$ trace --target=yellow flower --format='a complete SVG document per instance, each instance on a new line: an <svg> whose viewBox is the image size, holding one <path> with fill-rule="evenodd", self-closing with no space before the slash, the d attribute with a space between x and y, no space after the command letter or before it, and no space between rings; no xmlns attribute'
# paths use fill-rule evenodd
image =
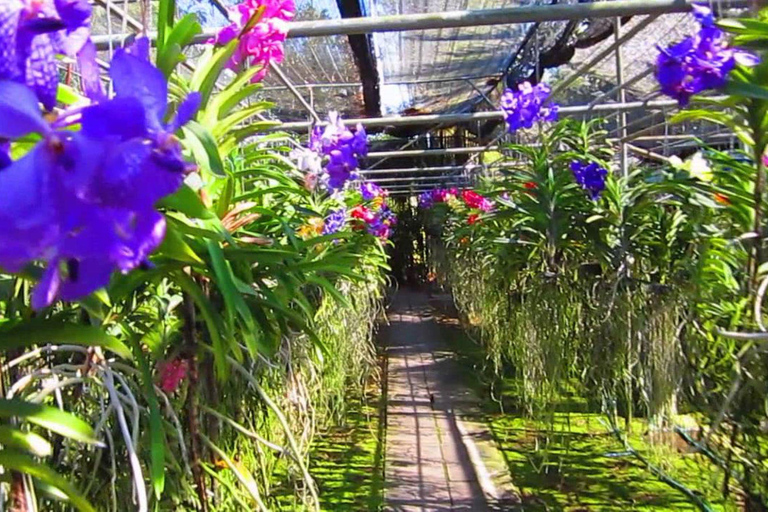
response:
<svg viewBox="0 0 768 512"><path fill-rule="evenodd" d="M454 209L455 210L461 207L461 202L455 197L457 196L451 195L450 194L446 196L446 202L450 208Z"/></svg>
<svg viewBox="0 0 768 512"><path fill-rule="evenodd" d="M315 217L308 220L307 223L300 226L298 230L298 234L301 238L306 239L317 236L321 235L324 227L324 219L317 217Z"/></svg>
<svg viewBox="0 0 768 512"><path fill-rule="evenodd" d="M384 198L381 196L376 196L372 201L373 206L377 209L379 209L383 206L384 202Z"/></svg>

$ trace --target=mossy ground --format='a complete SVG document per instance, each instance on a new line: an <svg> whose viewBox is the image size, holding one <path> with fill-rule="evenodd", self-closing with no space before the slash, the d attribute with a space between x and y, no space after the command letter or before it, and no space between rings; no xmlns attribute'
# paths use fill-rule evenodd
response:
<svg viewBox="0 0 768 512"><path fill-rule="evenodd" d="M484 417L505 457L525 511L574 512L627 510L648 511L684 511L697 509L684 494L661 481L643 464L625 450L625 446L610 432L604 415L587 411L586 402L573 397L563 397L544 421L528 419L507 409L501 413L499 403L515 403L515 385L510 381L503 382L501 395L491 400L480 347L465 335L455 322L442 322L442 329L446 339L459 358L467 384L473 387L481 398ZM643 419L633 421L629 444L670 476L707 500L715 511L741 511L732 492L726 500L722 495L724 473L700 455L691 453L687 445L673 432L653 435Z"/></svg>
<svg viewBox="0 0 768 512"><path fill-rule="evenodd" d="M383 460L384 454L383 433L379 409L379 397L369 396L365 403L358 401L350 403L345 425L332 428L318 437L311 453L311 471L318 484L322 509L335 512L346 512L375 511L380 510L383 502Z"/></svg>

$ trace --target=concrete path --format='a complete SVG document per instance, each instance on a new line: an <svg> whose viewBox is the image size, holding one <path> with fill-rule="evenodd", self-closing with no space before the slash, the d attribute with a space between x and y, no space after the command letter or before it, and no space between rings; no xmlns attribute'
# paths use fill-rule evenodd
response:
<svg viewBox="0 0 768 512"><path fill-rule="evenodd" d="M390 324L382 333L388 359L387 390L388 395L385 482L385 509L389 511L472 511L515 510L519 502L503 459L483 422L479 420L478 398L462 384L456 364L441 335L441 328L434 319L425 294L403 290L395 296L388 315Z"/></svg>

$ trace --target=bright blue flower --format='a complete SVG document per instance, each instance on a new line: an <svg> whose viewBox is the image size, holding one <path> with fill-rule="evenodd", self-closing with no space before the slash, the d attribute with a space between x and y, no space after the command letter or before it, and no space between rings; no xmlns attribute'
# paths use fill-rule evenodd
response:
<svg viewBox="0 0 768 512"><path fill-rule="evenodd" d="M346 210L342 208L331 212L326 218L324 222L323 234L332 234L337 232L343 229L346 224Z"/></svg>
<svg viewBox="0 0 768 512"><path fill-rule="evenodd" d="M521 128L530 128L538 121L556 121L559 108L557 104L544 105L550 95L550 87L544 83L540 83L533 87L528 81L518 85L518 92L508 88L502 95L500 107L504 113L508 132L512 133Z"/></svg>
<svg viewBox="0 0 768 512"><path fill-rule="evenodd" d="M34 90L39 100L48 111L55 106L58 83L57 55L75 56L89 40L90 34L89 24L91 12L91 6L87 0L1 0L0 5L0 80L12 80L25 83Z"/></svg>
<svg viewBox="0 0 768 512"><path fill-rule="evenodd" d="M576 160L571 162L570 167L576 181L588 194L593 201L599 200L601 194L605 189L605 184L608 173L608 171L597 164L593 162L583 162Z"/></svg>
<svg viewBox="0 0 768 512"><path fill-rule="evenodd" d="M36 259L47 263L43 277L33 293L33 307L45 307L58 297L67 300L80 298L107 284L113 270L125 272L147 264L147 258L163 239L166 219L153 208L158 200L178 189L188 167L181 154L181 146L172 133L195 114L199 100L192 95L179 106L176 119L167 125L162 122L167 109L167 84L159 70L128 50L117 50L110 69L117 96L82 109L80 131L65 130L71 117L67 112L49 126L40 112L34 92L22 84L0 80L0 139L12 140L31 133L39 133L43 138L29 153L0 171L0 267L14 273Z"/></svg>

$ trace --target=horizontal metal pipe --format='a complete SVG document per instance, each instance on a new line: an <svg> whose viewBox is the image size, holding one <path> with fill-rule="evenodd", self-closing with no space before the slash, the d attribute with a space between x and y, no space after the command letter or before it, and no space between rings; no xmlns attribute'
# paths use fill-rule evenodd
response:
<svg viewBox="0 0 768 512"><path fill-rule="evenodd" d="M385 183L403 183L416 182L433 181L437 182L455 180L467 181L463 176L452 174L453 175L433 176L405 176L389 178L370 178L367 180L378 184Z"/></svg>
<svg viewBox="0 0 768 512"><path fill-rule="evenodd" d="M444 124L448 125L476 121L502 120L504 114L500 111L486 111L482 112L445 114L431 114L408 116L392 116L373 118L363 118L342 120L344 125L353 126L359 124L368 127L407 126L431 124ZM559 108L559 116L569 116L590 113L607 113L621 111L670 108L678 106L677 100L638 101L621 103L609 103L590 107L587 105L567 106ZM304 131L311 126L311 122L288 122L270 127L265 131ZM725 96L716 96L707 99L720 100ZM325 121L321 126L327 125Z"/></svg>
<svg viewBox="0 0 768 512"><path fill-rule="evenodd" d="M410 80L381 82L380 87L391 85L405 86L426 84L458 82L461 81L485 80L493 78L500 79L500 75L479 75L475 76L468 76ZM345 88L362 87L362 83L358 82L349 82L331 83L328 82L324 83L293 84L297 88ZM285 90L285 86L267 86L260 89L264 91Z"/></svg>
<svg viewBox="0 0 768 512"><path fill-rule="evenodd" d="M566 21L590 18L608 18L638 15L658 15L672 13L688 12L694 0L615 0L604 2L507 7L494 9L456 11L323 20L300 21L288 23L288 37L311 37L360 34L466 27L557 21ZM107 48L111 39L112 44L120 44L127 38L126 34L110 36L93 36L98 49ZM194 38L193 43L203 43L209 40L217 30L208 30ZM725 5L736 7L747 6L748 1L732 0ZM156 33L149 36L156 40Z"/></svg>
<svg viewBox="0 0 768 512"><path fill-rule="evenodd" d="M470 154L487 150L483 146L474 146L472 147L444 148L440 149L399 150L393 151L370 152L367 156L368 159L377 158L407 157L426 156L441 156L461 154ZM493 151L500 149L495 146L487 149Z"/></svg>
<svg viewBox="0 0 768 512"><path fill-rule="evenodd" d="M376 179L371 176L390 174L407 174L430 173L439 173L459 171L463 170L465 166L443 166L441 167L425 167L421 168L417 167L407 168L383 169L371 170L362 170L358 173L370 179ZM482 168L482 166L470 166L470 170L477 168Z"/></svg>
<svg viewBox="0 0 768 512"><path fill-rule="evenodd" d="M408 174L431 173L440 173L467 170L468 171L482 170L487 167L483 165L472 164L474 165L458 166L419 167L405 168L381 169L371 170L364 170L360 171L360 174L367 177L388 174ZM513 167L509 164L503 164L499 165L495 165L494 168L502 168Z"/></svg>

